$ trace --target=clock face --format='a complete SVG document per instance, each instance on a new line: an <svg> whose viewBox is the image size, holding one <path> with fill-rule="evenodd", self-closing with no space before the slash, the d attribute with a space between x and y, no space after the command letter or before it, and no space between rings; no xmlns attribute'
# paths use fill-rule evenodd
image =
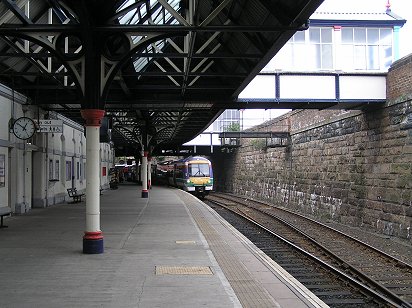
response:
<svg viewBox="0 0 412 308"><path fill-rule="evenodd" d="M20 117L14 122L13 127L13 132L17 138L25 140L31 138L34 134L36 130L36 126L33 120L27 117Z"/></svg>

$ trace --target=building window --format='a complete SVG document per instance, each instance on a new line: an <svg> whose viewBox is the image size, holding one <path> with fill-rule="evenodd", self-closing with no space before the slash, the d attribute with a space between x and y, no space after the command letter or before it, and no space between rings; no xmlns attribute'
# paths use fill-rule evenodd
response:
<svg viewBox="0 0 412 308"><path fill-rule="evenodd" d="M50 159L49 162L49 180L50 180L54 179L54 175L53 164L53 159Z"/></svg>
<svg viewBox="0 0 412 308"><path fill-rule="evenodd" d="M392 63L392 29L366 28L356 28L346 27L342 29L342 45L343 69L348 70L387 70Z"/></svg>
<svg viewBox="0 0 412 308"><path fill-rule="evenodd" d="M5 175L6 171L5 162L5 154L1 154L0 157L0 187L5 187Z"/></svg>
<svg viewBox="0 0 412 308"><path fill-rule="evenodd" d="M60 178L59 173L60 175L60 160L56 160L55 163L54 178L55 180L59 180Z"/></svg>
<svg viewBox="0 0 412 308"><path fill-rule="evenodd" d="M240 122L240 110L235 110L229 109L224 111L220 117L213 123L213 131L216 132L234 131L233 127L238 127Z"/></svg>
<svg viewBox="0 0 412 308"><path fill-rule="evenodd" d="M78 181L80 177L80 172L81 174L80 170L80 166L81 166L79 162L76 163L77 177L76 177Z"/></svg>
<svg viewBox="0 0 412 308"><path fill-rule="evenodd" d="M66 161L66 181L68 181L72 179L72 162L70 161Z"/></svg>
<svg viewBox="0 0 412 308"><path fill-rule="evenodd" d="M333 28L309 28L309 41L310 45L309 52L309 57L300 54L301 59L305 59L305 61L308 61L309 69L333 69L333 38L332 40Z"/></svg>
<svg viewBox="0 0 412 308"><path fill-rule="evenodd" d="M308 49L306 44L306 40L305 31L299 31L294 34L291 38L282 48L273 59L268 64L263 70L268 72L278 70L276 69L299 70L306 70L308 66L307 63L308 53Z"/></svg>
<svg viewBox="0 0 412 308"><path fill-rule="evenodd" d="M340 31L335 31L333 27L312 27L307 31L296 32L292 37L262 71L267 72L275 71L279 69L296 71L327 70L339 69L350 72L359 70L366 71L384 71L388 69L393 61L393 28L342 27Z"/></svg>

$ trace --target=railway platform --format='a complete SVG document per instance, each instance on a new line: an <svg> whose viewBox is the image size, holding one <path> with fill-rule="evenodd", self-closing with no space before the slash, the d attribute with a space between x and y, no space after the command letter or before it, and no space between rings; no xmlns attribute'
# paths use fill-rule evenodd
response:
<svg viewBox="0 0 412 308"><path fill-rule="evenodd" d="M275 263L267 258L261 251L201 201L178 189L162 187L152 187L149 198L140 198L140 187L133 185L122 185L116 190L104 191L101 197L101 224L104 237L104 253L93 255L82 254L82 239L85 223L85 202L58 205L43 209L34 209L26 214L5 219L6 228L0 230L0 307L180 307L328 307Z"/></svg>

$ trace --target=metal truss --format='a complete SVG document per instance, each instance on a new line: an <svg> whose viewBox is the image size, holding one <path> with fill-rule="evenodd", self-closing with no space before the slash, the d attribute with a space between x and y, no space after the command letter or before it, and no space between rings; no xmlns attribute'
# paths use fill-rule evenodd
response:
<svg viewBox="0 0 412 308"><path fill-rule="evenodd" d="M1 0L0 5L0 82L15 89L28 97L31 104L49 110L59 112L81 124L80 109L105 109L113 124L114 145L120 149L132 146L139 152L141 147L173 147L192 139L204 129L226 108L237 106L237 96L252 79L294 33L307 28L309 17L323 0L183 0L86 0Z"/></svg>

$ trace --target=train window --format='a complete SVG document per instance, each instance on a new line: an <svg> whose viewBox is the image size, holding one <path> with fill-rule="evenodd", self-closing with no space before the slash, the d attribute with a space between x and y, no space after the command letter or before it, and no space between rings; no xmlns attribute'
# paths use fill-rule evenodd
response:
<svg viewBox="0 0 412 308"><path fill-rule="evenodd" d="M184 176L183 168L185 167L181 166L176 166L175 164L175 168L174 173L175 178L183 178Z"/></svg>
<svg viewBox="0 0 412 308"><path fill-rule="evenodd" d="M189 176L196 177L201 177L210 176L209 169L209 165L207 164L191 164L188 166Z"/></svg>

